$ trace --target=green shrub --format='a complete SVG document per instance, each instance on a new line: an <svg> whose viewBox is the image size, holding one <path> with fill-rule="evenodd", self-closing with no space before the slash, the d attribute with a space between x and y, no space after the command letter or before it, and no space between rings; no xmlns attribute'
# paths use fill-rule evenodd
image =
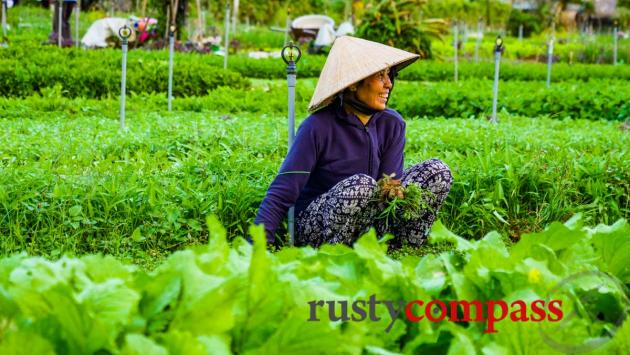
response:
<svg viewBox="0 0 630 355"><path fill-rule="evenodd" d="M421 8L425 4L424 0L397 1L393 0L388 0L379 2L366 10L356 31L356 36L392 46L418 54L423 58L432 58L431 41L440 39L446 32L446 23L441 20L423 20L419 19Z"/></svg>
<svg viewBox="0 0 630 355"><path fill-rule="evenodd" d="M119 94L120 90L121 73L120 54L109 51L90 53L53 49L48 52L38 51L30 58L0 59L0 95L25 97L42 92L43 88L61 85L64 96L71 97L92 97L96 98ZM228 86L238 88L246 88L250 83L238 73L211 65L197 57L189 57L187 61L174 66L174 75L173 96L206 95L209 91L221 86ZM130 54L127 64L127 92L144 93L166 92L168 81L168 61L157 58L144 58Z"/></svg>
<svg viewBox="0 0 630 355"><path fill-rule="evenodd" d="M612 36L586 37L565 35L559 37L554 44L554 63L612 64L613 58L613 49ZM547 57L547 39L541 35L531 39L520 41L510 37L504 39L505 50L503 54L504 63L508 60L514 60L525 61L529 64L536 62L546 63ZM448 38L441 42L437 41L433 43L432 47L436 60L444 61L453 58L452 38ZM479 45L478 54L481 61L492 60L495 37L488 33ZM459 55L463 63L469 62L474 56L476 43L474 39L470 39L460 47ZM630 61L630 43L625 41L619 41L618 58L626 62Z"/></svg>
<svg viewBox="0 0 630 355"><path fill-rule="evenodd" d="M424 14L428 17L450 19L457 19L464 22L476 24L481 17L487 25L494 27L503 27L507 21L511 10L511 5L503 1L495 0L487 0L483 1L473 0L448 0L432 1L428 0L423 8Z"/></svg>
<svg viewBox="0 0 630 355"><path fill-rule="evenodd" d="M522 11L516 10L512 10L509 17L507 26L509 33L513 36L518 36L519 32L519 27L523 25L523 37L528 37L541 31L541 27L539 18L535 14L529 13Z"/></svg>
<svg viewBox="0 0 630 355"><path fill-rule="evenodd" d="M50 88L60 85L65 96L102 97L109 95L118 95L120 88L121 51L112 49L96 51L71 50L54 48L24 48L10 47L0 52L0 95L11 97L23 97L42 92L43 88ZM173 89L176 96L201 96L220 86L243 88L249 87L248 80L242 77L264 79L286 79L286 66L280 58L252 59L241 55L229 56L228 72L223 70L223 57L210 55L179 53L175 55L175 80ZM136 50L129 52L127 86L129 92L143 93L166 92L168 68L168 54L162 51L154 52ZM630 80L630 67L558 63L553 66L552 82L601 79ZM398 78L409 81L449 81L453 79L453 64L431 61L419 61L402 71ZM503 62L501 66L501 81L546 81L547 69L545 64ZM471 79L493 79L494 63L459 63L459 77L464 80ZM298 64L298 80L318 77L326 57L305 54Z"/></svg>
<svg viewBox="0 0 630 355"><path fill-rule="evenodd" d="M630 66L616 66L577 64L571 65L564 63L556 63L552 69L552 81L563 81L580 80L587 81L593 79L609 79L630 80ZM452 80L454 76L454 67L452 63L446 63L425 61L415 63L401 72L399 77L403 80L418 81L429 81ZM502 62L500 68L500 80L539 81L546 81L547 71L547 64L537 63L518 63ZM494 63L459 63L459 79L479 79L483 78L490 79L494 78Z"/></svg>
<svg viewBox="0 0 630 355"><path fill-rule="evenodd" d="M544 82L510 81L499 83L498 110L529 117L545 115L558 119L569 118L580 119L621 121L630 119L630 91L626 89L627 83L621 80L592 80L587 82L579 81L557 82L547 89ZM418 117L471 117L484 118L490 116L492 101L492 80L469 80L456 83L448 82L412 82L398 81L389 104L407 119ZM278 80L247 89L241 89L224 86L214 89L210 95L183 97L172 102L175 111L199 112L220 111L224 113L245 113L285 115L287 108L287 89L285 83ZM111 107L116 107L118 98L94 100L84 99L68 101L61 85L40 89L42 98L30 98L25 101L8 99L0 100L0 116L11 117L16 111L22 116L26 110L36 116L51 111L64 111L69 117L87 112L115 117L118 112ZM147 113L167 107L165 91L158 95L130 94L127 100L128 110ZM302 79L297 85L295 106L298 117L306 117L306 110L314 89L315 79Z"/></svg>
<svg viewBox="0 0 630 355"><path fill-rule="evenodd" d="M499 86L498 110L504 110L512 114L531 116L548 115L555 118L578 118L594 120L630 120L630 90L627 90L627 81L607 81L567 82L555 83L548 89L543 82L529 82L513 81L501 82ZM435 83L425 83L413 82L397 85L391 100L390 105L406 117L420 116L433 117L439 116L448 117L489 117L492 105L492 80L469 80L456 83L439 82Z"/></svg>

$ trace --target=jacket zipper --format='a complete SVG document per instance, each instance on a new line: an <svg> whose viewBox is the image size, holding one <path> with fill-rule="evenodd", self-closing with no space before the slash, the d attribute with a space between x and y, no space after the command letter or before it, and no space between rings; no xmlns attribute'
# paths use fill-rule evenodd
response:
<svg viewBox="0 0 630 355"><path fill-rule="evenodd" d="M369 130L367 126L364 126L364 130L367 136L368 140L369 153L368 158L368 175L371 176L372 176L372 153L371 138L369 134Z"/></svg>

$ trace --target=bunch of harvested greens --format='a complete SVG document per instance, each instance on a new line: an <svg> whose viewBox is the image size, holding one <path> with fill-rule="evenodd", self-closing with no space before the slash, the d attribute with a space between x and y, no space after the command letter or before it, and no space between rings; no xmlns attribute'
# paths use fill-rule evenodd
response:
<svg viewBox="0 0 630 355"><path fill-rule="evenodd" d="M411 183L406 187L401 184L401 180L393 179L394 174L388 175L384 174L383 178L378 181L377 189L374 198L374 202L376 202L381 213L376 218L380 220L384 220L384 224L387 230L389 225L400 218L404 221L420 218L423 211L431 210L431 206L428 203L433 196L431 191L423 188L415 183Z"/></svg>

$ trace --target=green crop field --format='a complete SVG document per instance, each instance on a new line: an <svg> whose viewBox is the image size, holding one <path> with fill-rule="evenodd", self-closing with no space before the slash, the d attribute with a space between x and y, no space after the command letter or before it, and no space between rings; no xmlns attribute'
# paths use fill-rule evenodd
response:
<svg viewBox="0 0 630 355"><path fill-rule="evenodd" d="M387 249L388 238L370 231L351 245L294 248L289 242L286 220L280 228L276 248L266 248L263 229L252 224L263 197L287 153L287 93L284 64L280 58L252 59L243 53L230 56L228 70L223 70L223 57L210 54L176 53L173 110L167 111L168 51L129 51L126 102L126 130L119 129L121 48L94 50L42 46L50 30L48 10L19 6L9 10L9 45L0 49L0 354L324 354L561 354L565 353L624 354L630 349L630 261L630 70L623 55L621 65L597 64L609 60L611 44L606 36L586 41L574 34L559 50L550 88L546 86L547 65L526 60L540 51L542 35L518 42L510 36L499 85L497 125L490 122L494 63L471 61L472 40L466 44L455 83L449 35L434 45L435 60L418 61L400 74L389 103L406 121L405 167L436 157L449 165L455 181L427 241L420 248ZM326 57L305 52L297 66L296 127L302 122ZM280 49L284 36L261 25L237 32L242 49ZM83 31L104 13L88 11L80 24ZM472 313L456 303L479 301ZM486 54L492 45L486 37L481 45ZM620 43L622 53L628 52L628 41Z"/></svg>

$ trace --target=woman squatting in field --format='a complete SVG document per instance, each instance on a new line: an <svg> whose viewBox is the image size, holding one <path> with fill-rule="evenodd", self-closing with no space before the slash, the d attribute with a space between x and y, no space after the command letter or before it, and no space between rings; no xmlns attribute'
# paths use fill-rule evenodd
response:
<svg viewBox="0 0 630 355"><path fill-rule="evenodd" d="M394 235L389 247L398 247L404 243L417 247L424 242L440 207L450 191L452 178L449 167L437 158L423 161L404 170L405 122L399 113L387 107L397 72L418 59L418 55L378 43L343 35L336 40L325 63L309 106L310 115L299 127L295 140L260 206L255 223L264 225L268 243L275 244L275 232L291 205L295 205L296 227L295 244L316 246L326 243L344 243L350 245L373 225L379 235L390 233ZM379 189L377 180L393 174L395 181L391 186L398 184L406 187L413 183L430 192L424 200L426 207L418 217L410 220L397 219L394 223L386 224L376 218L383 208L373 200ZM404 199L404 190L396 189L395 196Z"/></svg>

